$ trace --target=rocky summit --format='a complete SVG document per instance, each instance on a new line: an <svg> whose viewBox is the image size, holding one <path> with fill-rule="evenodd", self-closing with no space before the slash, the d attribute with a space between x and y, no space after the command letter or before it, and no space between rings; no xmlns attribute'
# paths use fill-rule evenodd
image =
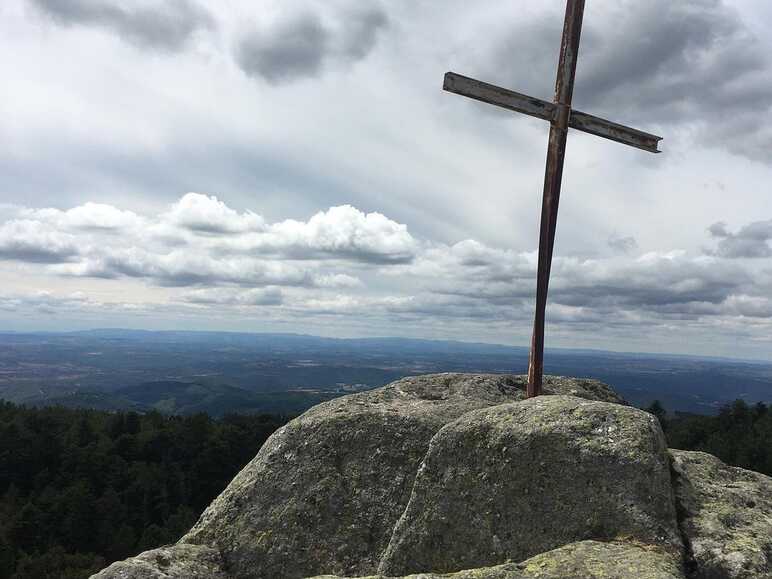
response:
<svg viewBox="0 0 772 579"><path fill-rule="evenodd" d="M149 551L103 569L94 579L171 579L194 578L241 579L392 577L475 579L576 578L738 579L772 578L772 478L725 465L709 454L668 450L657 419L628 405L605 384L591 380L545 376L545 396L526 401L524 376L441 374L403 379L373 391L350 395L318 405L277 431L178 543Z"/></svg>

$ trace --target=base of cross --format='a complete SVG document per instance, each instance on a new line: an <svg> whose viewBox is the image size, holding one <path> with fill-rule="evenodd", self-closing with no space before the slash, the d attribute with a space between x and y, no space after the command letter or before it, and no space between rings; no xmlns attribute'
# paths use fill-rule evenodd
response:
<svg viewBox="0 0 772 579"><path fill-rule="evenodd" d="M534 353L532 348L529 357L529 361L526 392L527 398L530 398L541 395L543 382L543 368L541 364L537 365L534 361Z"/></svg>

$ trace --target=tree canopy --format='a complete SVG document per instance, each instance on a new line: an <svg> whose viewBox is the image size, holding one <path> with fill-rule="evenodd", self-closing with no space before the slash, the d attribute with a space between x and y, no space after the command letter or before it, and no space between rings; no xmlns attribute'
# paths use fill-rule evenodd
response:
<svg viewBox="0 0 772 579"><path fill-rule="evenodd" d="M201 512L256 453L272 432L286 421L286 417L263 415L230 415L216 421L203 414L181 417L158 414L115 413L57 408L31 409L0 402L0 579L69 578L83 578L112 562L177 539L192 526Z"/></svg>

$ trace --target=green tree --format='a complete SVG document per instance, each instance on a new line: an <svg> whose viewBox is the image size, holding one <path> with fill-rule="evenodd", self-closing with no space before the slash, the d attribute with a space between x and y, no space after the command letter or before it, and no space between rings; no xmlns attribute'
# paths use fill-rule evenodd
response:
<svg viewBox="0 0 772 579"><path fill-rule="evenodd" d="M165 416L161 414L109 413L59 408L24 408L0 401L0 579L72 579L86 577L108 563L175 540L191 527L201 512L260 447L266 438L287 420L283 417L248 416L219 421L204 415L189 417Z"/></svg>
<svg viewBox="0 0 772 579"><path fill-rule="evenodd" d="M32 502L27 502L22 508L17 517L13 519L9 527L8 536L12 544L19 550L29 553L36 551L44 550L44 540L46 528L44 513Z"/></svg>

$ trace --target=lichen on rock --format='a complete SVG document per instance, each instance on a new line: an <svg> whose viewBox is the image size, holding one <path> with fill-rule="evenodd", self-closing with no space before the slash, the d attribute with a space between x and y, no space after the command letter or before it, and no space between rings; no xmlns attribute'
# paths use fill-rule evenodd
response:
<svg viewBox="0 0 772 579"><path fill-rule="evenodd" d="M688 537L689 559L695 579L772 579L772 478L755 472L728 466L710 454L699 452L671 450L682 532Z"/></svg>
<svg viewBox="0 0 772 579"><path fill-rule="evenodd" d="M652 415L631 407L564 396L546 396L469 412L442 428L432 440L417 477L408 506L397 524L378 571L384 575L403 575L413 572L448 572L494 564L507 559L521 560L566 544L587 539L609 540L623 536L680 553L682 546L677 527L665 442L659 423Z"/></svg>
<svg viewBox="0 0 772 579"><path fill-rule="evenodd" d="M220 549L236 577L300 577L324 571L345 574L374 574L396 523L409 499L415 475L434 434L447 423L470 411L524 398L525 376L442 374L402 379L382 388L333 400L316 406L272 436L257 456L210 506L183 542L213 545ZM623 402L609 387L597 381L555 377L546 378L545 391Z"/></svg>
<svg viewBox="0 0 772 579"><path fill-rule="evenodd" d="M136 557L114 563L94 576L90 579L229 579L223 568L223 561L219 553L210 547L194 545L171 545L144 552Z"/></svg>
<svg viewBox="0 0 772 579"><path fill-rule="evenodd" d="M414 579L551 579L603 578L684 579L683 570L689 579L772 579L772 478L728 466L707 454L666 450L659 424L652 416L628 406L607 385L591 380L545 376L545 396L524 401L525 376L442 374L402 379L382 388L337 399L315 407L276 432L177 544L149 551L106 568L93 579L298 579L308 577L371 576L378 572Z"/></svg>
<svg viewBox="0 0 772 579"><path fill-rule="evenodd" d="M671 553L660 549L620 542L607 543L595 541L583 541L564 546L538 555L520 563L507 563L499 565L465 570L449 574L424 573L398 577L373 576L357 579L634 579L684 579L679 558ZM314 579L345 579L328 575L311 578Z"/></svg>

